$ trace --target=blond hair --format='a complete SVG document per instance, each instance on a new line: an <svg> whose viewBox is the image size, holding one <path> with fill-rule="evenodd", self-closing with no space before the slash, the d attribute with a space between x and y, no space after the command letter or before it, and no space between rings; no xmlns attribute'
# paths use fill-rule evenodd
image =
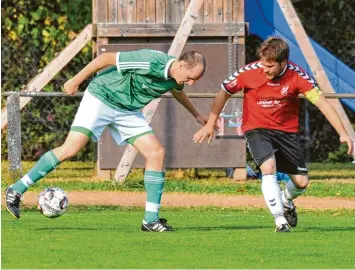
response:
<svg viewBox="0 0 355 270"><path fill-rule="evenodd" d="M288 60L290 51L289 47L287 43L283 38L275 36L272 36L263 41L258 50L258 54L260 58L264 58L269 61L275 61L279 63L280 63L285 60Z"/></svg>

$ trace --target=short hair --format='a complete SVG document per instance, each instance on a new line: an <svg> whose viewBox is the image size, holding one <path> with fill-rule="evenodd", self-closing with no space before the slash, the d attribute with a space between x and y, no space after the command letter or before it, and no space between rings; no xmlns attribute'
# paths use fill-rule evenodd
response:
<svg viewBox="0 0 355 270"><path fill-rule="evenodd" d="M258 50L258 54L260 58L264 58L269 61L275 61L279 63L280 63L285 60L288 60L290 51L289 47L287 43L283 38L275 36L272 36L263 41Z"/></svg>
<svg viewBox="0 0 355 270"><path fill-rule="evenodd" d="M178 60L181 61L185 61L183 62L187 63L188 68L192 68L191 69L197 66L198 65L202 65L203 67L202 75L204 74L206 67L206 60L203 54L197 51L187 51L180 56Z"/></svg>

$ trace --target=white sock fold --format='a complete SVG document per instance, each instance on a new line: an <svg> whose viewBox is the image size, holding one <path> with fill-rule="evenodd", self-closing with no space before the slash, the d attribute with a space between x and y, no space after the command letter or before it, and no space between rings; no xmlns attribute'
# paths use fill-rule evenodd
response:
<svg viewBox="0 0 355 270"><path fill-rule="evenodd" d="M292 201L299 196L304 193L305 193L306 189L299 189L295 187L294 183L290 180L286 185L282 193L282 201L284 205L292 209L293 205Z"/></svg>

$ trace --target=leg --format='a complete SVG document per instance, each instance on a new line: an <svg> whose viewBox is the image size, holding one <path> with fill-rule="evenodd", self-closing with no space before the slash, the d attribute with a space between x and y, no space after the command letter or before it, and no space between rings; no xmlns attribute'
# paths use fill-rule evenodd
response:
<svg viewBox="0 0 355 270"><path fill-rule="evenodd" d="M257 166L260 168L262 176L262 192L267 205L274 218L276 225L276 232L286 232L290 231L286 220L283 214L283 208L280 188L277 181L276 170L276 159L275 154L276 150L273 143L274 137L273 131L264 129L255 129L257 130L252 130L245 133L248 147Z"/></svg>
<svg viewBox="0 0 355 270"><path fill-rule="evenodd" d="M146 159L146 165L145 169L144 180L147 196L144 220L142 226L142 231L153 231L158 232L171 230L171 227L167 225L165 219L159 219L158 212L159 214L160 205L163 189L165 178L165 173L163 168L164 160L164 150L158 141L155 135L150 133L139 137L132 143Z"/></svg>
<svg viewBox="0 0 355 270"><path fill-rule="evenodd" d="M309 182L308 177L307 175L290 175L291 179L287 184L282 192L282 199L284 206L284 215L291 227L297 227L298 217L296 210L296 207L293 202L293 200L305 192Z"/></svg>
<svg viewBox="0 0 355 270"><path fill-rule="evenodd" d="M299 135L297 134L284 134L277 137L278 141L281 151L278 151L277 155L278 165L278 170L289 174L291 181L288 181L282 193L282 199L284 206L284 215L287 221L291 227L297 227L298 218L295 205L294 206L293 200L305 192L309 182L308 177L308 172L302 152L300 149L302 149L300 142Z"/></svg>
<svg viewBox="0 0 355 270"><path fill-rule="evenodd" d="M14 218L19 218L20 214L19 205L22 194L27 191L30 186L37 182L45 176L52 171L63 161L74 156L85 146L89 139L87 136L81 133L70 131L67 138L63 145L48 152L43 155L30 171L14 184L5 190L6 206L7 209Z"/></svg>
<svg viewBox="0 0 355 270"><path fill-rule="evenodd" d="M299 196L305 192L309 182L308 175L290 175L291 179L286 185L283 191L283 195L282 197L284 205L288 207L288 208L292 208L294 206L293 205L292 201Z"/></svg>
<svg viewBox="0 0 355 270"><path fill-rule="evenodd" d="M276 226L277 226L276 231L285 232L289 231L288 224L287 226L287 221L284 216L283 206L281 197L281 193L279 185L277 181L276 170L276 160L274 155L260 165L260 167L262 174L262 192L267 205L270 211L274 218Z"/></svg>

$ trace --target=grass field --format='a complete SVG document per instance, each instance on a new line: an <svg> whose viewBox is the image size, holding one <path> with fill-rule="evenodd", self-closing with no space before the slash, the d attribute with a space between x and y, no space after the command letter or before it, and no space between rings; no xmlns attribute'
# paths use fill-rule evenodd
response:
<svg viewBox="0 0 355 270"><path fill-rule="evenodd" d="M47 219L36 211L25 211L20 220L14 220L7 214L2 214L2 268L31 268L39 269L68 268L97 269L120 268L286 268L353 268L355 264L355 247L354 243L355 223L355 211L300 211L300 225L289 234L274 234L273 222L265 209L212 209L208 208L186 209L169 208L162 213L175 228L175 232L158 234L140 232L143 209L111 207L82 207L80 208L71 208L69 212L57 219Z"/></svg>
<svg viewBox="0 0 355 270"><path fill-rule="evenodd" d="M243 183L239 183L225 177L224 170L199 170L200 175L197 179L193 177L193 170L167 170L166 184L164 188L166 192L180 192L206 194L247 195L261 195L260 184L260 180L253 180ZM90 162L67 162L62 164L52 173L35 185L31 187L31 191L39 191L49 186L55 185L67 191L76 190L105 190L140 191L144 191L144 187L142 170L138 169L132 171L124 185L116 185L109 181L99 181L93 177L94 173ZM311 183L307 191L306 196L324 197L336 197L351 198L355 197L355 164L311 164L310 169L310 175ZM3 162L2 171L2 187L5 187L12 182L8 172L7 162ZM34 163L32 162L23 162L23 171L27 172ZM346 182L328 181L325 179L340 179L348 181Z"/></svg>
<svg viewBox="0 0 355 270"><path fill-rule="evenodd" d="M99 206L71 207L65 215L57 219L47 219L34 209L28 209L22 212L21 220L13 220L8 213L2 212L2 249L1 253L2 269L55 269L60 269L157 268L284 268L288 269L293 268L355 268L355 247L354 243L355 227L355 210L322 211L299 209L300 225L289 234L274 234L274 225L268 210L252 208L243 209L203 208L188 209L168 207L160 216L167 217L175 232L160 234L143 233L139 230L143 215L143 208L130 208ZM199 177L194 177L193 170L168 170L164 191L202 194L251 195L261 195L260 180L256 180L238 183L224 177L224 170L199 170ZM100 181L95 178L91 163L77 162L66 162L40 182L31 187L31 191L39 191L48 186L58 186L67 191L82 190L103 190L144 191L142 170L133 170L124 185L116 185L109 181ZM355 164L311 164L310 175L312 180L305 196L355 198ZM12 182L8 172L8 162L2 162L2 190ZM23 162L23 171L27 172L34 162Z"/></svg>

